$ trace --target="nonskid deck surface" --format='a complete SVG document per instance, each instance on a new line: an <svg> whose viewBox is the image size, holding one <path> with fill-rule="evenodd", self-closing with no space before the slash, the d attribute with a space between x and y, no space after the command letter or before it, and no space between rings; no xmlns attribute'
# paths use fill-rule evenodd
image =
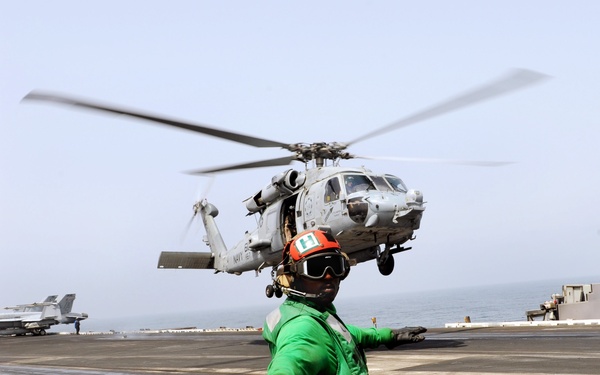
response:
<svg viewBox="0 0 600 375"><path fill-rule="evenodd" d="M270 359L268 347L258 331L224 331L220 332L152 333L146 332L70 335L50 334L46 336L0 337L0 374L142 374L157 373L264 374ZM443 328L430 329L424 342L391 350L383 348L366 352L371 374L491 374L597 374L600 361L600 325L588 326L540 327Z"/></svg>

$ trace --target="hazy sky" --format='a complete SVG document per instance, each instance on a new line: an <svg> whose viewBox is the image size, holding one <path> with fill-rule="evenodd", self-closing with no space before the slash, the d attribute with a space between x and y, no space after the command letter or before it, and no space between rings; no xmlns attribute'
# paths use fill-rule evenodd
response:
<svg viewBox="0 0 600 375"><path fill-rule="evenodd" d="M342 284L341 297L558 278L568 282L598 282L600 277L600 164L600 47L600 3L593 1L341 1L101 1L4 1L0 3L0 306L32 302L51 294L78 293L74 309L101 318L119 312L125 315L279 303L264 296L264 288L270 281L269 270L237 276L198 270L157 270L157 259L162 250L207 251L200 222L182 239L196 197L208 184L208 179L186 175L182 171L288 155L281 149L260 149L130 119L44 103L20 102L31 89L49 90L153 112L283 142L347 141L502 75L514 68L530 69L552 76L550 80L512 94L356 144L349 152L370 155L508 161L517 163L497 168L353 160L342 163L400 176L408 186L422 190L428 205L411 251L396 256L396 270L389 278L380 275L374 262L359 264ZM229 247L255 226L256 217L247 217L242 201L266 185L283 168L275 167L218 175L207 196L220 210L217 220Z"/></svg>

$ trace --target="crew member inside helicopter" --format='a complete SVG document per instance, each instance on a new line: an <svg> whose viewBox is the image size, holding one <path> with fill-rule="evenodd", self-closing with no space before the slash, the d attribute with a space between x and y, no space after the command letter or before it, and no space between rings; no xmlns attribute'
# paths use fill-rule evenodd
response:
<svg viewBox="0 0 600 375"><path fill-rule="evenodd" d="M294 214L293 207L290 207L288 211L285 215L284 224L284 231L285 241L288 242L292 239L296 232L295 226L294 223Z"/></svg>
<svg viewBox="0 0 600 375"><path fill-rule="evenodd" d="M348 175L344 176L344 180L346 189L346 193L349 194L363 190L368 190L369 186L373 186L372 182L364 175L357 174L355 175Z"/></svg>
<svg viewBox="0 0 600 375"><path fill-rule="evenodd" d="M350 269L347 255L342 252L339 244L330 233L319 230L309 230L296 235L284 248L282 261L274 274L274 285L289 296L282 305L267 316L262 335L268 343L272 357L267 374L367 374L366 358L363 348L375 348L383 344L391 349L399 345L423 341L426 329L422 327L406 327L402 329L374 328L366 329L344 324L337 314L333 302L339 290L340 282L348 276Z"/></svg>

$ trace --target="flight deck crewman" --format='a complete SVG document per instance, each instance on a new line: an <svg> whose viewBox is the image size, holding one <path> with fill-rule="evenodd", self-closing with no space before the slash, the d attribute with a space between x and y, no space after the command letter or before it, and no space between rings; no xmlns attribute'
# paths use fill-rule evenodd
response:
<svg viewBox="0 0 600 375"><path fill-rule="evenodd" d="M329 233L318 230L308 230L297 235L284 247L282 263L277 267L276 282L288 296L285 302L267 316L262 334L269 345L272 359L268 367L268 374L369 374L363 348L375 348L382 345L392 348L402 344L415 343L424 340L422 334L427 330L422 327L406 327L398 330L386 328L362 328L344 324L337 314L333 302L338 292L340 283L349 273L348 257L341 251L339 243Z"/></svg>

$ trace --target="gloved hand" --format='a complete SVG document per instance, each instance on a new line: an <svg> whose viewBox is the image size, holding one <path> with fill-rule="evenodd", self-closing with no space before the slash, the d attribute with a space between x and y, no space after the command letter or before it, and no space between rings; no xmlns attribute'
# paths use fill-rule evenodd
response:
<svg viewBox="0 0 600 375"><path fill-rule="evenodd" d="M415 327L406 327L399 329L392 329L392 341L386 346L390 349L400 345L421 342L426 338L420 334L427 332L426 328L419 326Z"/></svg>

